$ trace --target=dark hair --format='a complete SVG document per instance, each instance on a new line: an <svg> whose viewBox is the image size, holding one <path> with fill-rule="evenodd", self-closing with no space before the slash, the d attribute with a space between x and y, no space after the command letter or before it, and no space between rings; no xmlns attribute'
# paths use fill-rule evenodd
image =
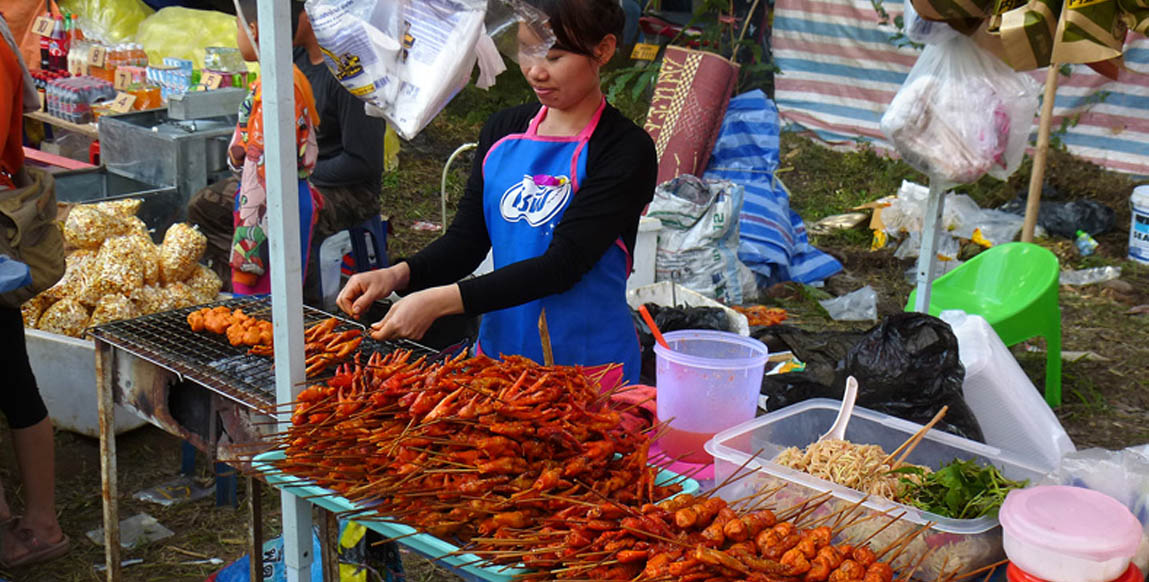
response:
<svg viewBox="0 0 1149 582"><path fill-rule="evenodd" d="M541 10L548 16L551 28L556 38L555 48L583 55L593 56L595 47L609 34L613 35L621 44L625 22L625 15L618 0L532 0L531 4Z"/></svg>
<svg viewBox="0 0 1149 582"><path fill-rule="evenodd" d="M243 18L246 23L250 24L258 22L258 4L257 0L238 0L238 4ZM298 30L299 22L299 17L304 9L304 2L301 0L289 0L289 12L291 20L291 38L294 39Z"/></svg>

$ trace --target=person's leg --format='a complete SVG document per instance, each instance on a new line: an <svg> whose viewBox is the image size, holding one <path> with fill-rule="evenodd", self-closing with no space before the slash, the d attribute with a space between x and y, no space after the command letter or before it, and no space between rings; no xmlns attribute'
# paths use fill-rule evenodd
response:
<svg viewBox="0 0 1149 582"><path fill-rule="evenodd" d="M57 520L54 494L55 484L54 446L53 427L50 419L46 417L30 427L12 430L12 438L21 474L24 496L24 513L17 528L30 530L40 540L46 543L54 543L62 539L63 533ZM19 552L14 553L6 546L4 552L5 561L19 557Z"/></svg>
<svg viewBox="0 0 1149 582"><path fill-rule="evenodd" d="M208 241L203 260L217 275L223 283L222 291L227 292L231 291L231 272L229 260L233 231L233 213L238 180L233 176L207 187L194 194L189 201L188 210L188 219L190 223L197 225Z"/></svg>
<svg viewBox="0 0 1149 582"><path fill-rule="evenodd" d="M7 418L11 431L25 496L25 512L19 523L3 532L2 557L4 563L11 564L37 547L59 543L64 537L57 520L54 499L55 477L53 429L29 363L24 341L23 322L19 310L0 308L0 369L10 376L12 383L0 402L0 407Z"/></svg>

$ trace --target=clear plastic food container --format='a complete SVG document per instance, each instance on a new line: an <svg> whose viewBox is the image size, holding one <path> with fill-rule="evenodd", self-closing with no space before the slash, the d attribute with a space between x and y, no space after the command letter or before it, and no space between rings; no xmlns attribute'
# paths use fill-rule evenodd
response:
<svg viewBox="0 0 1149 582"><path fill-rule="evenodd" d="M840 406L839 400L811 399L765 415L719 433L706 444L706 450L715 458L715 483L721 483L746 462L746 469L756 472L721 489L718 494L728 500L743 498L757 490L781 487L772 499L772 506L785 508L828 491L832 496L814 515L828 514L859 502L865 497L863 493L771 462L784 449L791 446L803 448L814 442L833 424ZM914 575L926 579L978 569L1003 559L1002 531L997 518L951 519L881 498L867 498L857 515L874 518L862 520L846 529L844 535L857 539L866 538L898 516L897 521L872 537L871 547L881 548L927 523L934 524L915 539L895 562L896 566L916 563L924 554L929 553ZM1043 472L998 449L947 433L931 430L907 458L906 462L936 468L957 459L976 461L984 465L995 465L1008 479L1036 481ZM846 440L856 444L876 444L890 453L920 429L921 425L855 406L846 433Z"/></svg>

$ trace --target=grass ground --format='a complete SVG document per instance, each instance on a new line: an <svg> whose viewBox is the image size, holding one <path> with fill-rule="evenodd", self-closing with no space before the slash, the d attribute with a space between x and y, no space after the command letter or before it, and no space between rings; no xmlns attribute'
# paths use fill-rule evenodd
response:
<svg viewBox="0 0 1149 582"><path fill-rule="evenodd" d="M1149 326L1144 315L1129 315L1130 307L1149 303L1149 269L1124 260L1129 220L1128 199L1133 183L1126 176L1108 173L1057 151L1050 159L1047 183L1065 199L1093 198L1117 210L1117 229L1097 238L1101 245L1097 256L1081 260L1067 240L1039 240L1061 257L1063 269L1111 265L1123 267L1121 283L1061 289L1064 350L1096 353L1101 359L1066 360L1063 370L1064 401L1057 414L1078 446L1118 448L1149 441ZM179 442L157 429L146 427L119 438L120 514L124 517L147 511L177 535L123 554L125 559L142 558L144 563L124 570L125 582L201 581L220 566L183 564L200 556L231 561L245 553L245 511L214 507L212 499L166 508L130 499L133 492L173 478L178 470ZM415 141L403 144L399 168L384 176L383 207L392 219L391 253L394 258L414 253L439 233L415 228L418 222L440 223L440 181L446 159L457 146L476 139L480 125L492 111L530 99L518 75L507 74L490 94L467 88ZM906 165L869 150L834 152L796 134L783 135L781 178L792 191L792 205L808 223L895 192L902 179L925 180ZM84 533L101 525L98 445L91 439L60 432L57 436L59 508L63 525L75 545L69 556L39 568L0 573L0 577L11 580L84 582L104 579L92 566L102 562L102 548L84 539ZM827 290L839 294L869 284L879 291L879 316L900 311L911 288L904 275L913 263L895 258L890 250L869 251L869 231L855 229L813 238L812 243L842 260L846 271L827 282ZM828 320L811 297L821 292L786 284L771 291L765 302L784 304L804 327L839 330L849 326ZM997 206L1025 188L1028 161L1008 183L988 179L962 189L983 206ZM1015 346L1014 353L1036 386L1043 386L1044 360L1040 341ZM448 215L452 213L470 169L471 154L460 156L448 172ZM406 556L409 581L424 582L448 580L453 577L424 559ZM19 497L10 447L0 447L0 476L9 487L9 498ZM277 496L267 495L264 504L267 534L276 535L279 529Z"/></svg>

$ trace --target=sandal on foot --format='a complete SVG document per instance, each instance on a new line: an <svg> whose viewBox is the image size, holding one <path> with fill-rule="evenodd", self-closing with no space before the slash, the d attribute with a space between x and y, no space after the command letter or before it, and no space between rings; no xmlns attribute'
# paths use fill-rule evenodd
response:
<svg viewBox="0 0 1149 582"><path fill-rule="evenodd" d="M0 560L1 565L11 568L20 567L48 561L59 557L67 553L70 548L70 541L67 535L63 535L58 542L46 542L40 539L28 528L18 528L14 522L10 522L9 526L4 531L3 542L6 547L10 544L15 544L24 550L17 558L9 560Z"/></svg>

